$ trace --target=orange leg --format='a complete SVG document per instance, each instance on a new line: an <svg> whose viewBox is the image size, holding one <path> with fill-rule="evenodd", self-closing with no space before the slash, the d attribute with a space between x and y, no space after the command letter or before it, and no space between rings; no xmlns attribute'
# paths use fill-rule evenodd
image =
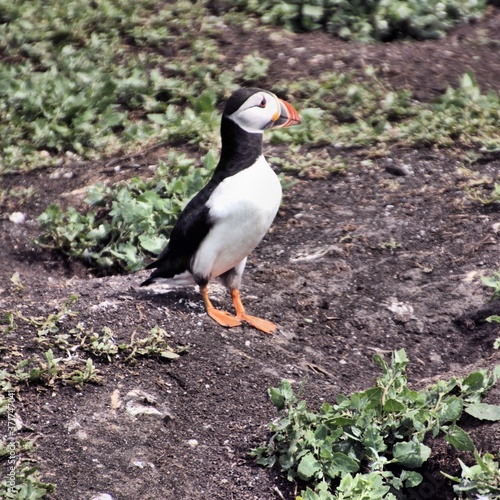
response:
<svg viewBox="0 0 500 500"><path fill-rule="evenodd" d="M240 320L244 321L253 327L265 333L270 334L274 333L277 329L277 325L271 322L264 319L253 316L247 315L245 311L244 307L241 301L239 290L231 290L231 295L235 309L236 313L236 318Z"/></svg>
<svg viewBox="0 0 500 500"><path fill-rule="evenodd" d="M200 286L200 292L202 296L205 306L208 315L218 323L222 326L227 327L232 327L239 326L242 324L240 320L234 316L225 311L219 310L214 307L211 302L208 296L208 286Z"/></svg>

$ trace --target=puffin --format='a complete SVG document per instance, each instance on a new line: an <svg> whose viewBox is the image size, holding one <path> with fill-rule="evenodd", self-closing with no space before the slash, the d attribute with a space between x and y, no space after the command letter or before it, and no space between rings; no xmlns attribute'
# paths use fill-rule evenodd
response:
<svg viewBox="0 0 500 500"><path fill-rule="evenodd" d="M263 156L263 133L266 129L287 127L300 124L300 117L292 105L269 91L256 88L240 88L231 95L225 105L220 124L221 144L220 159L210 180L187 204L174 225L168 243L155 261L147 265L145 269L153 269L152 275L139 286L148 286L155 283L175 286L198 285L207 314L220 325L228 328L240 326L243 322L267 334L276 332L277 325L268 320L247 314L240 297L240 288L243 272L249 255L261 241L269 229L279 209L282 193L280 181ZM208 295L208 284L218 277L230 293L235 311L234 315L214 307Z"/></svg>

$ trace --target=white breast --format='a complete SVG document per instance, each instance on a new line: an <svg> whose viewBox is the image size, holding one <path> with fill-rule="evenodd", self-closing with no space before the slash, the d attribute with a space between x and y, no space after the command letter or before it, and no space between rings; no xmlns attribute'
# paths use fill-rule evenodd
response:
<svg viewBox="0 0 500 500"><path fill-rule="evenodd" d="M213 192L207 204L210 210L210 217L214 224L209 233L202 243L194 258L192 266L193 273L209 278L218 276L232 268L244 259L260 242L268 230L279 208L282 193L280 182L262 155L254 165L236 174L225 179Z"/></svg>

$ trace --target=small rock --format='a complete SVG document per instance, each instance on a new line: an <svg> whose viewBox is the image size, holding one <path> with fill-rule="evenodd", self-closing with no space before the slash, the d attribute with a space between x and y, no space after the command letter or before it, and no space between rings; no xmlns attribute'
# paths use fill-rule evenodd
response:
<svg viewBox="0 0 500 500"><path fill-rule="evenodd" d="M160 418L166 423L171 422L174 418L172 414L158 401L156 397L143 391L140 388L129 392L125 398L127 402L125 407L127 412L132 418L141 415L145 415ZM161 410L156 407L160 406Z"/></svg>
<svg viewBox="0 0 500 500"><path fill-rule="evenodd" d="M413 174L413 172L409 166L405 165L400 165L388 164L385 168L387 172L393 175L398 176L405 176Z"/></svg>
<svg viewBox="0 0 500 500"><path fill-rule="evenodd" d="M145 467L145 463L143 461L137 460L132 462L132 465L141 469L143 469Z"/></svg>
<svg viewBox="0 0 500 500"><path fill-rule="evenodd" d="M431 353L429 357L431 362L436 363L442 363L442 359L441 355L440 355L436 353Z"/></svg>
<svg viewBox="0 0 500 500"><path fill-rule="evenodd" d="M194 439L190 439L189 441L188 439L188 445L192 448L193 448L197 447L199 443L198 440Z"/></svg>
<svg viewBox="0 0 500 500"><path fill-rule="evenodd" d="M20 212L14 212L9 215L9 220L15 224L23 224L26 220L26 216L24 213Z"/></svg>
<svg viewBox="0 0 500 500"><path fill-rule="evenodd" d="M110 494L104 493L100 493L90 499L93 500L113 500L113 498Z"/></svg>
<svg viewBox="0 0 500 500"><path fill-rule="evenodd" d="M386 308L394 314L394 318L398 321L405 323L414 318L414 310L412 306L399 301L396 299L392 298L389 303L386 304Z"/></svg>

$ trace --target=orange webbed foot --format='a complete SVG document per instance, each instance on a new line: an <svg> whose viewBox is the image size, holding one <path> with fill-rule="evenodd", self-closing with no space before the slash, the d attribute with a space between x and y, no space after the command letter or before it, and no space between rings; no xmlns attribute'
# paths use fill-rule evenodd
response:
<svg viewBox="0 0 500 500"><path fill-rule="evenodd" d="M207 310L207 314L219 324L219 325L230 328L232 327L241 326L241 321L236 317L232 315L225 311L216 309L212 308Z"/></svg>
<svg viewBox="0 0 500 500"><path fill-rule="evenodd" d="M236 313L236 318L240 320L245 322L251 326L267 334L273 334L277 329L277 325L267 320L257 317L246 314L244 307L241 301L240 295L238 290L232 290L231 294Z"/></svg>
<svg viewBox="0 0 500 500"><path fill-rule="evenodd" d="M245 315L237 316L237 318L243 321L253 327L267 334L273 334L277 329L277 325L265 319L249 315L243 314Z"/></svg>
<svg viewBox="0 0 500 500"><path fill-rule="evenodd" d="M205 306L207 314L220 325L229 328L239 326L243 323L236 317L228 313L228 312L216 309L212 304L208 296L208 290L206 285L204 286L200 286L200 290Z"/></svg>

